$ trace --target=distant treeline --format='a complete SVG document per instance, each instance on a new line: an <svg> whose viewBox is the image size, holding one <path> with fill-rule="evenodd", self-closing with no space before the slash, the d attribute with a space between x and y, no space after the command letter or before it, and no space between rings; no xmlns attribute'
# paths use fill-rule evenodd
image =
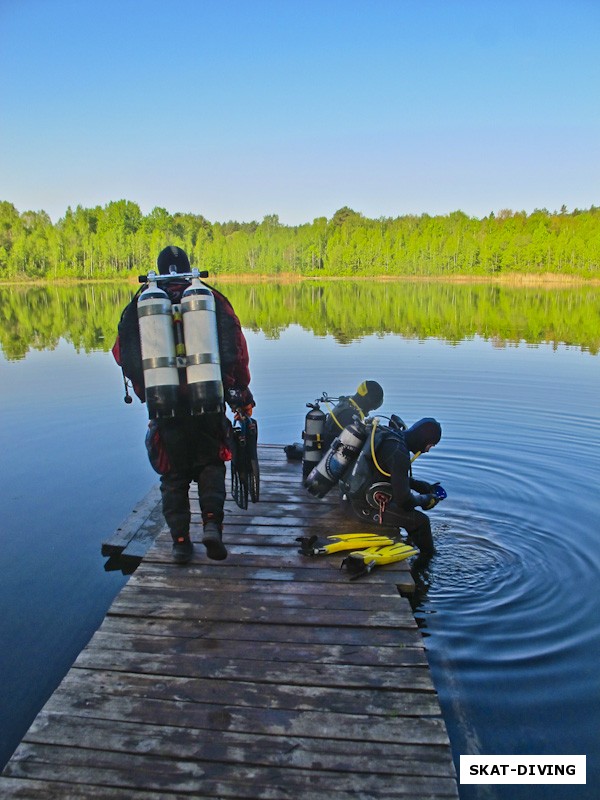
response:
<svg viewBox="0 0 600 800"><path fill-rule="evenodd" d="M570 288L512 287L488 283L476 284L408 281L384 283L373 281L314 281L282 284L273 281L257 284L229 283L221 287L233 304L244 327L276 339L291 325L298 325L318 336L330 336L344 345L367 336L395 334L412 339L436 338L452 345L479 335L499 348L521 343L575 346L596 355L600 350L600 287L588 284ZM113 344L121 311L134 293L130 284L96 283L70 285L6 285L0 287L0 347L8 359L21 359L31 350L54 349L62 337L83 351L108 350Z"/></svg>
<svg viewBox="0 0 600 800"><path fill-rule="evenodd" d="M506 210L478 219L457 211L444 216L408 215L392 218L369 219L347 207L338 210L330 220L323 217L298 226L281 225L277 215L269 215L260 222L209 222L203 216L186 213L171 214L159 206L144 216L136 203L120 199L103 207L70 209L55 225L44 211L19 212L10 202L0 202L0 278L110 278L151 270L159 252L166 244L176 244L187 250L193 265L210 271L211 275L230 274L332 276L400 275L404 276L489 275L544 272L600 278L600 206L568 213L564 206L558 213L542 209L529 213Z"/></svg>

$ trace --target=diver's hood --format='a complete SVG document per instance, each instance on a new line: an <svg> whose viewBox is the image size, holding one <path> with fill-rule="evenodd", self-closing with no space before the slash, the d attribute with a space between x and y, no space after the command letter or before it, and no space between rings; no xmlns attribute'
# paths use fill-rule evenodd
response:
<svg viewBox="0 0 600 800"><path fill-rule="evenodd" d="M365 413L378 408L382 405L384 396L382 387L378 382L371 380L366 380L361 383L358 388L352 399Z"/></svg>
<svg viewBox="0 0 600 800"><path fill-rule="evenodd" d="M423 418L406 430L404 434L406 444L413 453L424 452L428 445L435 445L440 441L442 432L440 423L432 418Z"/></svg>
<svg viewBox="0 0 600 800"><path fill-rule="evenodd" d="M191 269L189 259L185 251L176 246L167 246L159 254L157 260L157 267L161 275L168 275L171 271L180 274L190 273Z"/></svg>

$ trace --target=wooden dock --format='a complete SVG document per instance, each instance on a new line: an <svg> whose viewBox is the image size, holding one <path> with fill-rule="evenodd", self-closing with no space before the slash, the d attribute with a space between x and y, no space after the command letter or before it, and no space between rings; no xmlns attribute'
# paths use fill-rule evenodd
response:
<svg viewBox="0 0 600 800"><path fill-rule="evenodd" d="M103 550L114 558L130 548L132 565L157 532L159 536L111 607L103 623L30 728L0 777L0 797L52 800L203 798L263 798L267 800L313 800L459 797L447 733L429 671L424 646L407 599L398 593L411 591L412 581L406 562L381 568L353 583L339 567L342 554L309 559L298 554L295 537L312 533L323 535L361 530L360 522L346 512L336 491L322 501L310 498L301 487L299 463L287 464L281 447L261 447L261 500L244 511L227 500L225 538L230 554L225 562L209 562L199 543L192 564L182 567L171 563L171 544L154 489ZM192 536L200 541L200 518L195 515Z"/></svg>

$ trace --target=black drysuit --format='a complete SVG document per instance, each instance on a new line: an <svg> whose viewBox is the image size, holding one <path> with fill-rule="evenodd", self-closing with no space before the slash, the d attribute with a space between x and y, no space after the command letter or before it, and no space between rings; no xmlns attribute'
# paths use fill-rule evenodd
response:
<svg viewBox="0 0 600 800"><path fill-rule="evenodd" d="M392 430L386 427L377 431L375 451L376 459L382 470L390 475L385 477L373 464L372 481L390 482L392 491L392 500L385 508L381 521L384 526L405 528L410 539L419 549L423 557L432 556L434 551L430 521L426 514L416 509L417 505L433 503L431 493L434 488L431 484L413 478L412 473L410 451L406 443L404 431ZM368 504L365 498L360 498L351 502L355 512L363 519L368 519L373 522L379 522L378 511Z"/></svg>

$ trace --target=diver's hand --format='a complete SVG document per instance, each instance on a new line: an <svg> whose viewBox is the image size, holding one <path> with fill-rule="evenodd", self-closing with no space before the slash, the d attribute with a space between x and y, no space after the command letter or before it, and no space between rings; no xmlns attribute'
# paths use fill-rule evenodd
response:
<svg viewBox="0 0 600 800"><path fill-rule="evenodd" d="M438 499L438 502L446 498L447 494L446 490L442 487L439 481L432 484L429 491Z"/></svg>
<svg viewBox="0 0 600 800"><path fill-rule="evenodd" d="M236 409L233 409L234 413L234 419L239 420L245 417L251 417L253 412L253 404L248 404L244 406Z"/></svg>
<svg viewBox="0 0 600 800"><path fill-rule="evenodd" d="M421 507L425 510L430 510L436 506L439 501L435 494L431 493L422 496Z"/></svg>

